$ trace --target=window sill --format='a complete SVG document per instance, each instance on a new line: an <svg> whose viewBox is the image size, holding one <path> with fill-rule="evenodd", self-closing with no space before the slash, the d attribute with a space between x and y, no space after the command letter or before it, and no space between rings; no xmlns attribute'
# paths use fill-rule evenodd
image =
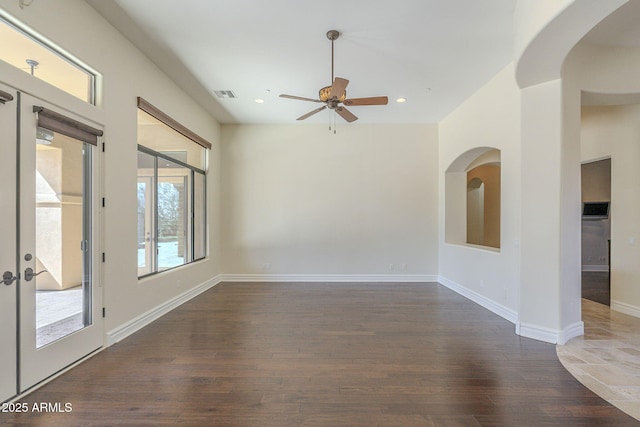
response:
<svg viewBox="0 0 640 427"><path fill-rule="evenodd" d="M467 243L462 243L446 242L444 243L451 246L455 246L474 249L488 252L497 253L501 253L501 248L497 248L488 246L479 245Z"/></svg>

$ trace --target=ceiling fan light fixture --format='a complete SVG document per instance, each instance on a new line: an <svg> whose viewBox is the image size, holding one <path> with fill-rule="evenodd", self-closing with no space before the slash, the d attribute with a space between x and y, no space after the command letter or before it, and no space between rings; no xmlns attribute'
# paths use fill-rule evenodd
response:
<svg viewBox="0 0 640 427"><path fill-rule="evenodd" d="M322 102L326 102L330 99L330 95L332 88L332 86L328 86L321 88L319 91L319 98ZM338 102L344 102L345 99L346 101L346 89L338 99Z"/></svg>
<svg viewBox="0 0 640 427"><path fill-rule="evenodd" d="M334 76L334 41L339 37L340 33L336 30L331 30L327 33L327 37L331 42L331 79L332 85L321 88L318 93L318 99L314 99L284 94L279 97L319 103L326 104L297 118L297 120L304 120L317 113L326 109L334 111L346 121L350 123L359 119L345 107L350 106L387 105L388 101L388 96L383 96L347 99L346 87L350 83L347 79Z"/></svg>

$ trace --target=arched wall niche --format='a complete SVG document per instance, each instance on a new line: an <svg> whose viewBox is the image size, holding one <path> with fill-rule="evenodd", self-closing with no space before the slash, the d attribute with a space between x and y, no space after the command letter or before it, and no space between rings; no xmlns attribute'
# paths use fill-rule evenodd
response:
<svg viewBox="0 0 640 427"><path fill-rule="evenodd" d="M492 147L476 147L461 154L450 164L445 173L445 242L450 244L467 245L476 245L489 248L500 249L500 200L501 188L500 179L501 173L500 156L500 150Z"/></svg>
<svg viewBox="0 0 640 427"><path fill-rule="evenodd" d="M497 149L492 147L476 147L465 152L458 156L449 166L446 171L446 173L466 172L472 164L475 164L475 161L485 155L492 150L501 151Z"/></svg>
<svg viewBox="0 0 640 427"><path fill-rule="evenodd" d="M467 185L467 243L480 245L484 245L484 212L485 186L483 180L478 177L474 177L468 180Z"/></svg>

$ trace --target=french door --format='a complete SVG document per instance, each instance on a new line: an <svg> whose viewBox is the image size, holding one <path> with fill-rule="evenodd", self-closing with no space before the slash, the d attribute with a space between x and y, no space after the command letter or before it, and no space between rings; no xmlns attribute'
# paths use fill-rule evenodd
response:
<svg viewBox="0 0 640 427"><path fill-rule="evenodd" d="M97 253L99 249L98 167L98 149L83 137L82 127L93 129L76 116L28 94L16 93L12 114L7 103L0 107L0 122L3 126L2 156L13 169L12 174L2 167L3 197L9 209L1 209L3 237L2 247L3 271L13 272L14 283L2 285L4 293L2 300L3 315L2 342L17 343L2 350L3 369L2 374L2 401L24 391L102 346L102 294L99 285L99 266Z"/></svg>
<svg viewBox="0 0 640 427"><path fill-rule="evenodd" d="M17 118L17 93L9 88L0 84L0 157L3 161L0 167L0 198L4 205L0 210L0 225L2 232L2 238L0 242L0 273L2 273L2 283L0 283L0 338L2 342L0 350L0 401L4 401L17 393L17 305L17 271L16 253L17 243L16 220L17 216L16 205L16 176Z"/></svg>

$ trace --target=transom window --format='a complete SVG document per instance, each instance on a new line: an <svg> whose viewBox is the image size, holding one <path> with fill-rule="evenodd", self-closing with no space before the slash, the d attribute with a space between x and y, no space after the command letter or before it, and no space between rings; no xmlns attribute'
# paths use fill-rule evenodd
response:
<svg viewBox="0 0 640 427"><path fill-rule="evenodd" d="M96 75L74 61L53 46L0 17L0 59L90 104L95 104L95 85Z"/></svg>

